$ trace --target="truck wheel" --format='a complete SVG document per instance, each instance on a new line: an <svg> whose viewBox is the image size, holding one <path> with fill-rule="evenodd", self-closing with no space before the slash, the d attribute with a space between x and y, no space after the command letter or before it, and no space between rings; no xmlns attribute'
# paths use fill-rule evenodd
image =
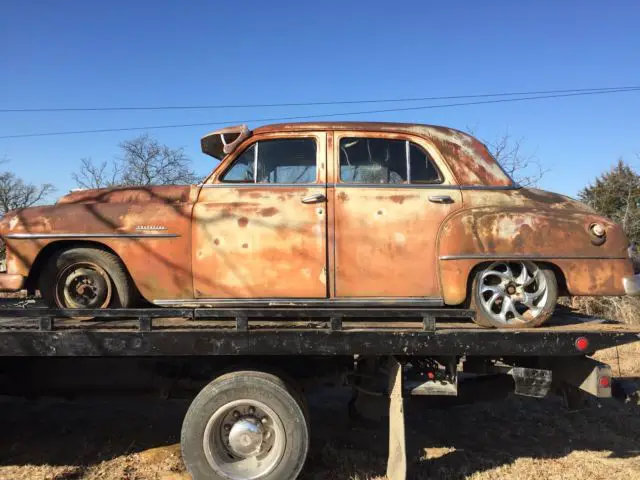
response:
<svg viewBox="0 0 640 480"><path fill-rule="evenodd" d="M476 312L475 322L482 326L500 328L529 328L541 325L551 316L556 306L558 294L557 282L554 271L546 266L527 261L502 261L493 263L477 271L473 282L471 294L471 306Z"/></svg>
<svg viewBox="0 0 640 480"><path fill-rule="evenodd" d="M126 308L132 305L134 298L134 290L130 279L124 267L116 255L100 249L80 247L61 251L55 254L47 263L39 280L39 289L46 304L53 308Z"/></svg>
<svg viewBox="0 0 640 480"><path fill-rule="evenodd" d="M300 401L292 388L277 376L259 371L243 370L222 375L207 385L196 397L188 409L182 427L181 444L184 463L194 480L215 479L239 479L272 480L295 479L301 471L307 455L309 444L309 425Z"/></svg>

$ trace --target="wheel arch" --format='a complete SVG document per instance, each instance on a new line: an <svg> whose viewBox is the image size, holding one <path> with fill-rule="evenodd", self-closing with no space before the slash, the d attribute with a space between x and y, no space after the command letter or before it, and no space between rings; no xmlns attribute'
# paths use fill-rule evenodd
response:
<svg viewBox="0 0 640 480"><path fill-rule="evenodd" d="M141 294L125 263L117 252L105 244L97 241L89 240L59 240L51 243L42 248L34 260L25 284L25 288L30 292L34 292L37 288L39 279L48 261L55 255L60 252L74 248L91 248L108 252L115 256L119 260L127 274L128 277L134 287L137 294Z"/></svg>
<svg viewBox="0 0 640 480"><path fill-rule="evenodd" d="M464 282L464 299L458 303L464 305L465 309L469 307L471 300L472 287L473 281L478 271L493 263L500 261L520 261L523 259L515 258L504 257L504 258L488 260L478 260L468 268L468 273ZM562 269L556 264L547 260L539 261L533 259L526 259L538 265L549 267L553 272L557 281L559 297L568 295L568 289L565 275ZM445 295L445 303L449 304L446 300L447 297Z"/></svg>

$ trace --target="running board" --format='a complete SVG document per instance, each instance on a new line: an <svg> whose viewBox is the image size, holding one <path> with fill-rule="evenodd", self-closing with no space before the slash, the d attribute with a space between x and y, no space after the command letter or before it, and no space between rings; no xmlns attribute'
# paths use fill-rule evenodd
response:
<svg viewBox="0 0 640 480"><path fill-rule="evenodd" d="M289 299L285 298L235 299L208 298L188 299L156 299L151 302L156 305L163 307L190 307L194 308L239 307L270 307L274 308L283 307L366 307L374 308L381 307L443 307L444 303L442 297L418 297L406 298L384 297L368 297L366 298L333 298L329 299L321 298L311 298Z"/></svg>

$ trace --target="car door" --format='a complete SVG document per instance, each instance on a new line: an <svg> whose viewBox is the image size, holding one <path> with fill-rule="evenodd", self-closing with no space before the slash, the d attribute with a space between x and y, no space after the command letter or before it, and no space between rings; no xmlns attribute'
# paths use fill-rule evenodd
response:
<svg viewBox="0 0 640 480"><path fill-rule="evenodd" d="M335 224L334 280L335 296L339 298L350 297L398 301L402 299L408 303L441 304L441 293L437 271L437 233L444 219L462 206L461 192L455 184L451 173L433 145L421 137L383 132L335 131L333 152L335 176L333 215Z"/></svg>
<svg viewBox="0 0 640 480"><path fill-rule="evenodd" d="M263 299L304 298L323 299L327 298L326 237L326 133L291 132L284 134L264 134L251 137L223 162L210 179L203 186L193 212L193 248L194 294L199 299Z"/></svg>

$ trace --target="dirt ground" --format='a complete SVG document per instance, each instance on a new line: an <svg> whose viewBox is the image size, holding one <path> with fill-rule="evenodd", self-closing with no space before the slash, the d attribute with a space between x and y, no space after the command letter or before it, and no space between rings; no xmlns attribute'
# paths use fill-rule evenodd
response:
<svg viewBox="0 0 640 480"><path fill-rule="evenodd" d="M640 404L593 400L585 410L568 412L555 397L542 400L512 396L506 400L444 409L427 409L417 401L410 405L410 448L417 455L412 478L474 479L583 479L640 478ZM69 401L54 399L29 400L9 398L0 399L0 479L181 480L189 478L180 459L178 442L182 418L188 406L188 400L166 400L144 397L140 398L80 399ZM301 478L318 480L333 479L383 479L386 459L386 422L350 421L345 407L350 393L343 389L323 389L310 395L312 422L312 447ZM612 364L617 375L619 355L621 374L637 381L640 376L640 346L634 345L603 352L600 357Z"/></svg>

